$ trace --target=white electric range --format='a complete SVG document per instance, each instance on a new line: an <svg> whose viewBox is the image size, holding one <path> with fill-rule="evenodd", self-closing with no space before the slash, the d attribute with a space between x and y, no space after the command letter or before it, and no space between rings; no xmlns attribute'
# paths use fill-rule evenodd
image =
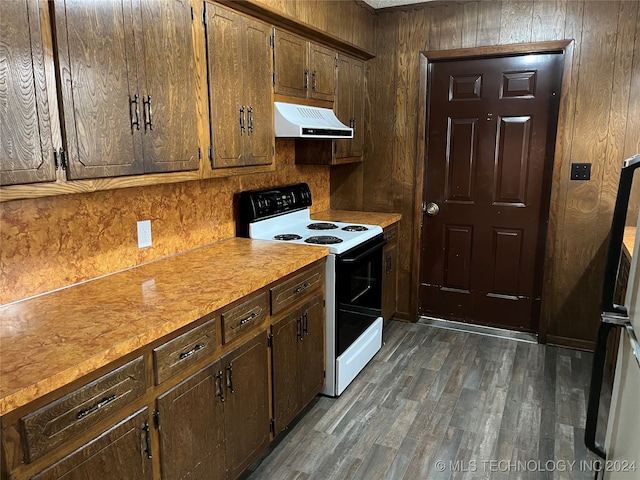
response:
<svg viewBox="0 0 640 480"><path fill-rule="evenodd" d="M266 190L243 192L240 196L240 233L249 238L328 247L329 251L325 266L326 289L325 364L326 376L323 394L330 396L339 396L377 352L381 348L383 321L381 315L382 250L385 243L380 225L373 225L318 221L310 219L311 193L307 184L302 183Z"/></svg>

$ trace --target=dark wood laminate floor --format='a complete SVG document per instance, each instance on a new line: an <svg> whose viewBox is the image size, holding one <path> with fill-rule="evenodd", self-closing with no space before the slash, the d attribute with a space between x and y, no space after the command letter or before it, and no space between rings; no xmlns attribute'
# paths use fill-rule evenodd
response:
<svg viewBox="0 0 640 480"><path fill-rule="evenodd" d="M288 433L250 476L250 480L269 479L315 479L319 480L376 479L591 479L595 476L590 467L596 458L585 449L583 439L591 355L583 352L442 329L425 325L393 322L385 331L385 345L339 399L322 397Z"/></svg>

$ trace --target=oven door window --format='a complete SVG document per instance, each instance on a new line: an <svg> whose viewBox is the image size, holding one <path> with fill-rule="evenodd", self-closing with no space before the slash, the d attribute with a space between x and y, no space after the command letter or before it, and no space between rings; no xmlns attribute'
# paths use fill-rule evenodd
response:
<svg viewBox="0 0 640 480"><path fill-rule="evenodd" d="M385 242L374 244L373 249L370 243L358 249L361 253L353 250L336 259L336 294L337 304L336 327L337 334L336 343L337 355L342 354L381 314L382 248Z"/></svg>

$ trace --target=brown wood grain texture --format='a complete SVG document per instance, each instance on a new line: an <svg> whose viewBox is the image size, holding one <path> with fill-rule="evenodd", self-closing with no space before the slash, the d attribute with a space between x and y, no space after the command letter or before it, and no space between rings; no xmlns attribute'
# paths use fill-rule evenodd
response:
<svg viewBox="0 0 640 480"><path fill-rule="evenodd" d="M0 83L4 86L0 91L0 136L2 140L0 147L0 185L23 183L45 182L55 180L49 107L47 93L44 52L40 18L37 1L30 0L19 2L5 2L0 7Z"/></svg>

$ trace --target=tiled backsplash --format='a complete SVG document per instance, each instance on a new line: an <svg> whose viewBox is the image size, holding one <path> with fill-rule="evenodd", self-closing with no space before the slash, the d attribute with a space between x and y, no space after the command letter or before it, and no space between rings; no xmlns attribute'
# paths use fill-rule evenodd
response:
<svg viewBox="0 0 640 480"><path fill-rule="evenodd" d="M8 303L158 259L230 237L235 236L237 213L236 194L245 190L270 187L303 181L310 185L313 197L313 211L320 211L330 208L329 168L320 166L279 165L275 172L169 184L7 202L0 204L0 304ZM137 248L137 220L151 220L153 246L141 249Z"/></svg>

